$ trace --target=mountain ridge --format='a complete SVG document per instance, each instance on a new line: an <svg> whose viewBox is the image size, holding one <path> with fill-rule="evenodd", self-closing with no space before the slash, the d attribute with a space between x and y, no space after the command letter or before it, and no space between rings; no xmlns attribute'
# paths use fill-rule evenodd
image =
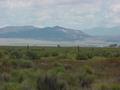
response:
<svg viewBox="0 0 120 90"><path fill-rule="evenodd" d="M72 41L79 40L81 41L87 38L91 38L91 36L79 30L76 30L62 27L58 26L50 27L40 28L32 26L6 26L8 27L0 28L1 33L0 31L0 38L27 38L38 39L43 40L58 41Z"/></svg>

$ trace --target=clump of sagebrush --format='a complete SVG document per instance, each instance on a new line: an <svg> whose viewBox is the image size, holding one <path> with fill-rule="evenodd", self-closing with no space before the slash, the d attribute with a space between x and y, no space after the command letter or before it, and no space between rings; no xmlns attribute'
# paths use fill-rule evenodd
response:
<svg viewBox="0 0 120 90"><path fill-rule="evenodd" d="M12 68L22 68L20 67L25 68L32 68L33 66L33 62L29 60L19 59L21 60L9 60L10 64Z"/></svg>
<svg viewBox="0 0 120 90"><path fill-rule="evenodd" d="M79 60L87 60L88 59L87 55L80 53L79 52L76 56L76 59Z"/></svg>
<svg viewBox="0 0 120 90"><path fill-rule="evenodd" d="M19 85L21 84L15 83L10 82L6 84L5 84L3 88L1 89L4 90L22 90L21 86Z"/></svg>
<svg viewBox="0 0 120 90"><path fill-rule="evenodd" d="M42 51L41 56L44 57L50 57L50 53L49 52L45 52L43 53Z"/></svg>
<svg viewBox="0 0 120 90"><path fill-rule="evenodd" d="M86 89L87 89L87 90L92 88L92 84L94 83L95 77L94 73L91 67L90 66L86 66L82 69L85 69L80 73L79 77L79 81L80 87L83 89L81 90Z"/></svg>
<svg viewBox="0 0 120 90"><path fill-rule="evenodd" d="M53 65L55 66L55 68L49 71L52 75L63 75L65 73L65 69L64 65L60 64L62 63L57 63Z"/></svg>
<svg viewBox="0 0 120 90"><path fill-rule="evenodd" d="M4 82L8 82L10 80L11 76L10 74L3 72L5 73L1 73L0 76L0 82L3 81Z"/></svg>
<svg viewBox="0 0 120 90"><path fill-rule="evenodd" d="M10 57L10 58L15 59L21 59L23 56L22 52L21 52L18 50L13 50L12 52L11 50Z"/></svg>
<svg viewBox="0 0 120 90"><path fill-rule="evenodd" d="M4 56L4 55L1 51L0 53L0 58L1 60Z"/></svg>
<svg viewBox="0 0 120 90"><path fill-rule="evenodd" d="M28 50L26 53L27 58L31 60L40 59L40 54L36 51Z"/></svg>
<svg viewBox="0 0 120 90"><path fill-rule="evenodd" d="M51 53L52 55L51 56L55 57L59 55L57 52L53 52Z"/></svg>
<svg viewBox="0 0 120 90"><path fill-rule="evenodd" d="M81 51L83 52L78 52L76 55L76 59L79 60L87 60L93 58L95 56L90 52L85 52Z"/></svg>
<svg viewBox="0 0 120 90"><path fill-rule="evenodd" d="M57 79L59 78L55 76L49 76L47 75L43 77L39 77L37 81L37 90L67 90L67 86L65 82L60 80L61 79Z"/></svg>
<svg viewBox="0 0 120 90"><path fill-rule="evenodd" d="M87 49L87 51L83 50L81 50L79 46L75 49L77 49L76 55L76 59L79 60L87 60L93 58L93 54L89 51L91 50L88 51Z"/></svg>
<svg viewBox="0 0 120 90"><path fill-rule="evenodd" d="M99 88L99 90L120 90L120 85L118 84L108 84L110 85L106 84L101 84Z"/></svg>
<svg viewBox="0 0 120 90"><path fill-rule="evenodd" d="M11 64L11 60L4 59L0 59L0 73L2 73L7 72L7 73L11 72L12 67Z"/></svg>

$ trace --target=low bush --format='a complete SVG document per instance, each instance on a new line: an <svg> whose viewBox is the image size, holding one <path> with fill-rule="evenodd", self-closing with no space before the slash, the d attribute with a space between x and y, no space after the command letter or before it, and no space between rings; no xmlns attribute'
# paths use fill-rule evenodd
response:
<svg viewBox="0 0 120 90"><path fill-rule="evenodd" d="M27 51L26 54L27 58L31 60L40 59L40 57L39 53L31 50Z"/></svg>
<svg viewBox="0 0 120 90"><path fill-rule="evenodd" d="M19 85L21 84L13 83L9 83L5 85L4 84L3 90L22 90L21 86Z"/></svg>
<svg viewBox="0 0 120 90"><path fill-rule="evenodd" d="M103 84L101 85L99 90L120 90L120 85L118 84L108 84L110 85L107 84Z"/></svg>
<svg viewBox="0 0 120 90"><path fill-rule="evenodd" d="M82 89L88 88L87 89L93 88L92 87L93 82L94 84L95 76L91 67L89 66L85 66L79 76L79 80L80 86Z"/></svg>
<svg viewBox="0 0 120 90"><path fill-rule="evenodd" d="M1 51L0 54L0 59L4 57L3 53Z"/></svg>
<svg viewBox="0 0 120 90"><path fill-rule="evenodd" d="M82 54L82 52L80 55L80 53L76 55L76 59L79 60L85 60L89 59L87 55L86 54Z"/></svg>
<svg viewBox="0 0 120 90"><path fill-rule="evenodd" d="M10 58L13 59L21 59L23 56L22 52L21 52L17 50L14 50L10 52Z"/></svg>
<svg viewBox="0 0 120 90"><path fill-rule="evenodd" d="M57 52L53 52L52 55L54 57L58 56L59 54Z"/></svg>
<svg viewBox="0 0 120 90"><path fill-rule="evenodd" d="M63 82L56 77L54 76L55 77L51 76L46 76L44 77L39 77L37 81L37 90L67 90L67 86L66 86L65 82Z"/></svg>

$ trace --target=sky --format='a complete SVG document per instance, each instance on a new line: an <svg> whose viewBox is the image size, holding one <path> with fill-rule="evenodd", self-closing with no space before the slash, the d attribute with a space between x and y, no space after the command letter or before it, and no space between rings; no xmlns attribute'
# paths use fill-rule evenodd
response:
<svg viewBox="0 0 120 90"><path fill-rule="evenodd" d="M53 26L57 26L55 25L66 27L77 29L87 29L97 27L110 27L119 26L120 24L120 0L0 0L0 27L9 26L15 26L32 25L40 27Z"/></svg>

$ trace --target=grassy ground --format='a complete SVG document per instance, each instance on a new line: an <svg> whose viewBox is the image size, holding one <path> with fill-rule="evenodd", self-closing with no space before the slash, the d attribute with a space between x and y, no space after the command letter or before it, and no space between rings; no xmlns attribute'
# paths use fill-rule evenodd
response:
<svg viewBox="0 0 120 90"><path fill-rule="evenodd" d="M70 47L20 47L0 47L0 90L120 90L120 48L90 48Z"/></svg>

